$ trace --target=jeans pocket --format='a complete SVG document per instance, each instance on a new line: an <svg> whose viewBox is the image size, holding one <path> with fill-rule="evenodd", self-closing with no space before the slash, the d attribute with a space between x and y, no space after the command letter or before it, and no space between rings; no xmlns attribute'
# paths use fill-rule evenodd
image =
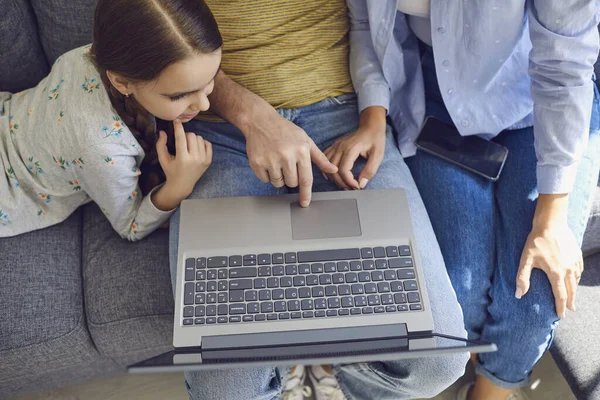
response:
<svg viewBox="0 0 600 400"><path fill-rule="evenodd" d="M357 103L357 97L355 93L348 93L335 97L329 97L328 99L332 104L342 106L340 105L344 105L352 103Z"/></svg>

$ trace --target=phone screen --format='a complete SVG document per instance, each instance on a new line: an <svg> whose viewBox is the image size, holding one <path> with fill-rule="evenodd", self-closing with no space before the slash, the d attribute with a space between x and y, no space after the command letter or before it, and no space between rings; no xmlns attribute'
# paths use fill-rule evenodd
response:
<svg viewBox="0 0 600 400"><path fill-rule="evenodd" d="M433 117L428 117L425 122L417 141L417 147L427 152L463 167L473 172L495 181L499 178L501 172L508 154L508 150L504 147L496 143L484 139L477 136L469 136L463 137L454 126L445 123Z"/></svg>

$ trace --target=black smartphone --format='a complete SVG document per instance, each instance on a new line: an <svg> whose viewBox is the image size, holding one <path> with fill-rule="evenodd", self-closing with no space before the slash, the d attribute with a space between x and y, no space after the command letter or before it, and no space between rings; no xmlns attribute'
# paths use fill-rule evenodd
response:
<svg viewBox="0 0 600 400"><path fill-rule="evenodd" d="M461 136L456 127L445 123L433 117L427 117L416 142L417 148L482 176L494 182L498 180L508 155L508 149L494 142L489 141L477 136Z"/></svg>

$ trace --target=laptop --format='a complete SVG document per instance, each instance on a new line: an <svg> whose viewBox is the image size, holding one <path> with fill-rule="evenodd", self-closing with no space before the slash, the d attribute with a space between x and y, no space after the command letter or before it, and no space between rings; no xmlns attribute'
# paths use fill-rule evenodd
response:
<svg viewBox="0 0 600 400"><path fill-rule="evenodd" d="M424 276L427 266L420 263L419 248L429 244L416 242L407 200L404 189L316 192L309 208L300 208L297 194L284 195L186 200L181 206L173 340L174 350L128 367L131 373L199 370L277 365L344 363L402 359L468 351L481 352L496 351L496 345L482 341L472 341L435 332L429 298Z"/></svg>

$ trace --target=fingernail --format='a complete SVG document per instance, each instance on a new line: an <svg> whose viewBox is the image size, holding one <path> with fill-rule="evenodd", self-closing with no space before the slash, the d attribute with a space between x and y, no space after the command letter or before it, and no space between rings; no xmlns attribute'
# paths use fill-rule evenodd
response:
<svg viewBox="0 0 600 400"><path fill-rule="evenodd" d="M363 189L364 189L368 182L368 179L366 178L361 178L359 184L360 184L360 188Z"/></svg>
<svg viewBox="0 0 600 400"><path fill-rule="evenodd" d="M517 287L515 292L515 296L517 299L521 299L523 295L523 289L521 287Z"/></svg>
<svg viewBox="0 0 600 400"><path fill-rule="evenodd" d="M309 203L309 201L301 201L300 203L301 207L308 207Z"/></svg>
<svg viewBox="0 0 600 400"><path fill-rule="evenodd" d="M181 123L181 120L179 119L175 119L174 122L177 123Z"/></svg>

